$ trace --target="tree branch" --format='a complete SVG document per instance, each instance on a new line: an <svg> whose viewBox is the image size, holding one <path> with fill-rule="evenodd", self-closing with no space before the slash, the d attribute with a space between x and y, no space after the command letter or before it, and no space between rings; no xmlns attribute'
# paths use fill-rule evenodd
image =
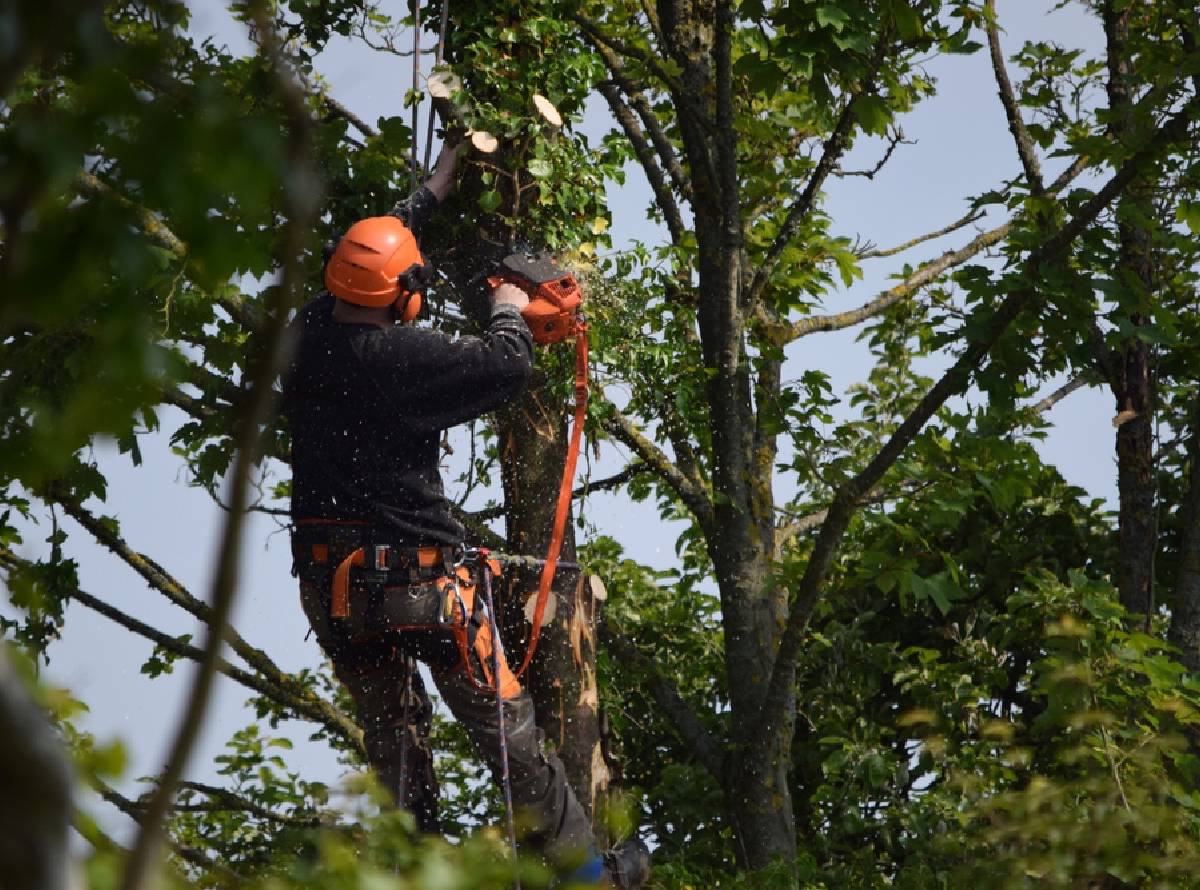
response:
<svg viewBox="0 0 1200 890"><path fill-rule="evenodd" d="M650 658L645 655L629 640L617 632L605 622L601 622L599 630L603 644L626 667L644 676L646 689L700 764L724 787L725 754L718 741L704 729L693 710L683 699L674 683L660 673Z"/></svg>
<svg viewBox="0 0 1200 890"><path fill-rule="evenodd" d="M824 183L849 145L851 132L856 120L855 107L859 99L874 90L874 81L883 60L887 44L884 32L877 40L870 67L858 89L851 94L822 150L822 155L804 190L789 209L771 246L761 261L745 293L743 303L749 306L757 303L769 279L785 250L808 216Z"/></svg>
<svg viewBox="0 0 1200 890"><path fill-rule="evenodd" d="M1010 232L1014 224L1010 221L981 234L959 249L948 251L935 260L921 267L903 281L858 308L835 314L812 316L798 320L788 327L787 342L818 332L845 329L879 314L934 280L947 270L961 265L984 250L1002 241Z"/></svg>
<svg viewBox="0 0 1200 890"><path fill-rule="evenodd" d="M630 142L654 193L656 202L663 213L673 244L680 245L686 230L677 204L654 154L629 106L622 101L616 87L611 82L599 85L599 89Z"/></svg>
<svg viewBox="0 0 1200 890"><path fill-rule="evenodd" d="M642 434L630 419L608 402L611 412L602 423L604 429L631 449L642 460L646 469L659 477L678 497L704 527L711 527L713 515L712 503L701 483L684 475L661 449Z"/></svg>
<svg viewBox="0 0 1200 890"><path fill-rule="evenodd" d="M635 110L649 134L649 138L657 153L658 161L669 176L674 188L681 198L690 201L692 194L691 183L662 125L641 88L628 77L619 57L607 46L592 39L591 43L604 60L613 82L629 100L629 105Z"/></svg>
<svg viewBox="0 0 1200 890"><path fill-rule="evenodd" d="M1036 196L1043 194L1044 188L1040 166L1034 143L1022 118L1007 71L996 25L995 0L985 0L984 8L990 56L999 94L1025 175L1032 194Z"/></svg>
<svg viewBox="0 0 1200 890"><path fill-rule="evenodd" d="M1007 296L994 312L979 308L967 322L966 328L980 331L978 339L970 341L954 365L936 382L913 411L861 472L838 489L817 539L792 604L760 712L759 735L769 738L771 727L778 725L790 699L797 655L807 624L834 555L864 492L873 488L947 399L965 390L972 374L1010 324L1038 295L1032 287L1023 287ZM1164 147L1186 137L1190 123L1200 108L1200 96L1195 96L1166 122L1060 229L1041 242L1025 262L1025 279L1034 281L1042 266L1060 261L1073 242Z"/></svg>
<svg viewBox="0 0 1200 890"><path fill-rule="evenodd" d="M894 247L886 249L872 249L859 254L859 259L870 259L894 256L922 243L942 237L981 219L987 214L983 210L971 210L961 218L938 230L919 236Z"/></svg>

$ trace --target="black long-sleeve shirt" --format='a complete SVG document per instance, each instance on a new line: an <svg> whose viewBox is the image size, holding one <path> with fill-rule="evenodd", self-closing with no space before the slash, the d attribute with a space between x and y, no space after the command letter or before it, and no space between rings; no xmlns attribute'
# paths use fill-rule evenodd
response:
<svg viewBox="0 0 1200 890"><path fill-rule="evenodd" d="M284 383L284 408L292 433L292 518L366 521L410 544L461 544L465 530L452 516L438 469L440 431L487 413L514 397L525 385L532 369L532 338L517 308L503 304L495 307L485 336L454 338L432 329L401 325L385 329L374 325L337 323L331 318L335 298L325 293L306 304L295 322L300 343Z"/></svg>

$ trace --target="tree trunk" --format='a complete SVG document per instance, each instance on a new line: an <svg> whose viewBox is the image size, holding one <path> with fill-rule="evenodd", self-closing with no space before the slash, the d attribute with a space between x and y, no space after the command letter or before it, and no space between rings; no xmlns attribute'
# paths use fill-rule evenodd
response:
<svg viewBox="0 0 1200 890"><path fill-rule="evenodd" d="M552 590L554 617L543 623L535 659L523 681L534 697L537 722L565 765L569 782L598 832L598 842L603 844L598 819L608 787L608 770L601 754L595 662L597 605L592 588L577 568L559 568ZM567 448L567 408L539 370L530 389L498 415L498 431L504 489L508 548L516 555L545 558L549 544ZM525 654L531 627L526 618L526 605L539 589L541 567L520 568L511 579L503 608L506 646L515 671ZM561 564L577 560L574 527L569 514L559 558Z"/></svg>
<svg viewBox="0 0 1200 890"><path fill-rule="evenodd" d="M1153 446L1154 382L1148 343L1136 336L1136 328L1148 323L1153 294L1151 201L1143 182L1134 181L1122 196L1117 210L1119 241L1118 275L1123 288L1130 292L1129 317L1135 332L1119 352L1111 387L1116 403L1118 430L1116 438L1119 502L1119 545L1118 588L1122 604L1132 613L1142 616L1147 629L1154 613L1154 569L1157 540L1157 525ZM1108 133L1118 145L1126 144L1131 135L1133 100L1132 70L1128 47L1130 7L1107 0L1103 10L1109 76L1107 86L1111 117Z"/></svg>

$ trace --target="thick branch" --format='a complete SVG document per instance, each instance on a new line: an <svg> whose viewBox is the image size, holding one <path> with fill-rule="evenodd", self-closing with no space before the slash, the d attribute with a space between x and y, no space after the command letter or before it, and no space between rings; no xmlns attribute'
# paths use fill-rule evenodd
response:
<svg viewBox="0 0 1200 890"><path fill-rule="evenodd" d="M931 389L864 469L836 492L799 585L781 641L758 723L764 736L781 721L791 693L796 658L810 616L830 565L863 493L875 486L940 407L952 396L964 391L977 367L1011 323L1038 296L1033 288L1026 286L1010 294L990 316L986 308L975 311L965 327L980 331L980 337L970 342L956 362ZM1026 280L1035 280L1042 267L1060 261L1074 241L1128 185L1167 145L1186 137L1189 124L1200 107L1200 97L1195 97L1152 136L1067 223L1030 253L1025 265Z"/></svg>
<svg viewBox="0 0 1200 890"><path fill-rule="evenodd" d="M681 165L677 154L667 135L662 123L654 111L644 93L626 74L620 58L608 46L593 39L591 43L604 60L613 82L626 96L630 105L637 113L648 133L650 141L657 152L658 161L669 176L676 192L685 200L690 200L692 196L691 182Z"/></svg>
<svg viewBox="0 0 1200 890"><path fill-rule="evenodd" d="M602 622L600 626L601 639L607 649L614 654L621 663L644 677L646 688L670 723L690 749L695 759L723 786L725 754L717 740L704 729L693 710L683 699L674 683L662 675L648 657L640 652L632 642Z"/></svg>
<svg viewBox="0 0 1200 890"><path fill-rule="evenodd" d="M600 84L599 89L628 138L641 165L661 210L673 243L680 246L686 230L677 204L654 154L629 106L622 101L616 87L610 83Z"/></svg>

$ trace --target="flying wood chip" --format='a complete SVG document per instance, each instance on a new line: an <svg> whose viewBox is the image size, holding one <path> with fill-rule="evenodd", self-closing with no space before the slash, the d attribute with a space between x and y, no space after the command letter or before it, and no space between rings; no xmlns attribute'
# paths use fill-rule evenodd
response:
<svg viewBox="0 0 1200 890"><path fill-rule="evenodd" d="M473 146L480 151L487 154L495 152L499 145L499 140L489 132L471 130L468 134Z"/></svg>
<svg viewBox="0 0 1200 890"><path fill-rule="evenodd" d="M545 97L536 93L533 97L533 103L540 114L544 118L551 124L556 127L561 127L563 122L561 115L554 105Z"/></svg>
<svg viewBox="0 0 1200 890"><path fill-rule="evenodd" d="M461 81L459 77L450 71L439 71L431 74L427 80L427 85L430 95L435 98L448 99L452 96L454 92L461 88Z"/></svg>

